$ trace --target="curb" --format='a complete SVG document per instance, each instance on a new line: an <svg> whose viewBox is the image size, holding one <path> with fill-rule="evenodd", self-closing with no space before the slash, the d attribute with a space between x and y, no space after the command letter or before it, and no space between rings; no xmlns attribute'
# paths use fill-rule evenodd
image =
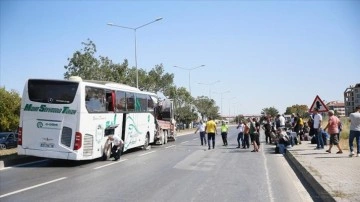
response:
<svg viewBox="0 0 360 202"><path fill-rule="evenodd" d="M312 175L294 156L288 149L284 154L285 159L286 159L298 177L300 178L301 182L305 183L304 186L310 194L313 200L317 202L336 202L336 200L332 197L330 193L323 188L323 187ZM310 188L310 190L307 189Z"/></svg>
<svg viewBox="0 0 360 202"><path fill-rule="evenodd" d="M27 163L43 159L44 158L39 157L27 156L16 156L15 158L11 159L5 159L0 161L0 170L6 168L6 167L10 167L16 165Z"/></svg>

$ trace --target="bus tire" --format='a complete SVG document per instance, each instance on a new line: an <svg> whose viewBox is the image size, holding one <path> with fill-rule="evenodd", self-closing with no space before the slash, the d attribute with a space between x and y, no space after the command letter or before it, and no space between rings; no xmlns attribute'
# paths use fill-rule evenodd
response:
<svg viewBox="0 0 360 202"><path fill-rule="evenodd" d="M166 130L163 131L164 135L164 144L167 144L168 140L168 131Z"/></svg>
<svg viewBox="0 0 360 202"><path fill-rule="evenodd" d="M147 133L143 147L145 150L148 150L150 146L149 145L149 141L150 141L149 137L149 133Z"/></svg>
<svg viewBox="0 0 360 202"><path fill-rule="evenodd" d="M111 143L110 144L106 144L104 148L104 151L102 156L102 160L105 161L109 159L110 158L112 146Z"/></svg>

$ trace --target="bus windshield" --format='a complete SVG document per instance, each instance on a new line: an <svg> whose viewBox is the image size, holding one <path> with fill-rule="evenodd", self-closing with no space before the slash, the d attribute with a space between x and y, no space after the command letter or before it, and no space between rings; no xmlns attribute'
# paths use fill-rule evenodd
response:
<svg viewBox="0 0 360 202"><path fill-rule="evenodd" d="M73 102L79 84L76 82L63 81L45 80L30 79L28 82L28 92L29 98L31 101L43 103L62 104L69 104Z"/></svg>

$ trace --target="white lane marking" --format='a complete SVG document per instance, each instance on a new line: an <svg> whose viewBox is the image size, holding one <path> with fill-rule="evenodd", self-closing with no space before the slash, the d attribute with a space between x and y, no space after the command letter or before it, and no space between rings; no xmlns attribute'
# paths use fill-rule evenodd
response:
<svg viewBox="0 0 360 202"><path fill-rule="evenodd" d="M143 156L156 152L157 151L150 151L152 152L148 152L143 154L137 155L140 156L138 157Z"/></svg>
<svg viewBox="0 0 360 202"><path fill-rule="evenodd" d="M62 180L66 179L68 177L63 177L61 178L60 178L50 181L36 185L26 188L22 189L12 192L6 194L0 195L0 199L1 198L15 194L26 191L32 189L42 186L52 183Z"/></svg>
<svg viewBox="0 0 360 202"><path fill-rule="evenodd" d="M270 202L274 202L273 192L271 186L270 178L269 176L269 172L267 164L267 159L265 155L264 148L264 147L263 145L262 147L263 149L261 149L262 151L262 155L264 159L264 165L265 169L266 181L268 189L269 196Z"/></svg>
<svg viewBox="0 0 360 202"><path fill-rule="evenodd" d="M47 159L43 160L42 160L26 163L22 164L18 164L14 166L17 167L19 167L33 164L40 163L47 161L49 160ZM14 168L14 167L5 167L1 169L0 170L0 171L3 170Z"/></svg>
<svg viewBox="0 0 360 202"><path fill-rule="evenodd" d="M197 140L199 138L196 138L192 140Z"/></svg>
<svg viewBox="0 0 360 202"><path fill-rule="evenodd" d="M181 144L189 142L190 141L183 141L185 142L181 142Z"/></svg>
<svg viewBox="0 0 360 202"><path fill-rule="evenodd" d="M170 145L172 146L165 147L166 149L177 146L175 145Z"/></svg>
<svg viewBox="0 0 360 202"><path fill-rule="evenodd" d="M129 159L122 159L122 160L115 162L104 165L98 167L92 168L96 170L97 169L98 169L112 165L122 162L127 160Z"/></svg>

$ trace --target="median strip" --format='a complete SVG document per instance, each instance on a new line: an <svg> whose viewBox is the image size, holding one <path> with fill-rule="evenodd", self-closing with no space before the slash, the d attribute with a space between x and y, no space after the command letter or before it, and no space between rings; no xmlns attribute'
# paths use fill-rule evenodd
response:
<svg viewBox="0 0 360 202"><path fill-rule="evenodd" d="M12 192L2 195L0 195L0 199L1 198L12 195L22 192L32 189L42 186L52 183L62 180L66 179L68 177L63 177L61 178L60 178L50 181L36 185L26 188L22 189Z"/></svg>

